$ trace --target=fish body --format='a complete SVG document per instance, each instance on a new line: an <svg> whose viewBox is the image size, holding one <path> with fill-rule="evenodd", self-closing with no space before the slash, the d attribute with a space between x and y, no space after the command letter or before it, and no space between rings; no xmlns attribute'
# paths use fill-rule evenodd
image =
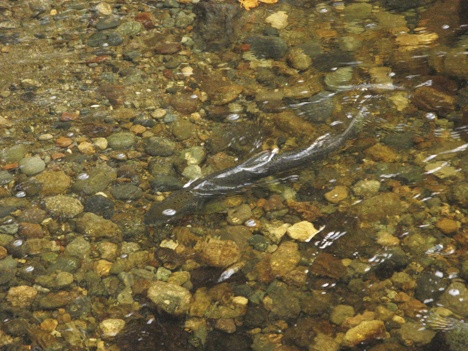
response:
<svg viewBox="0 0 468 351"><path fill-rule="evenodd" d="M349 139L355 136L361 129L365 120L365 114L362 110L352 121L344 132L336 137L332 137L328 134L323 135L310 145L306 147L278 154L275 150L261 152L239 164L213 173L205 177L196 180L179 190L174 192L164 200L151 206L144 219L147 224L155 226L167 223L195 211L203 206L206 201L230 193L237 192L263 178L307 165L314 161L322 160L342 146Z"/></svg>

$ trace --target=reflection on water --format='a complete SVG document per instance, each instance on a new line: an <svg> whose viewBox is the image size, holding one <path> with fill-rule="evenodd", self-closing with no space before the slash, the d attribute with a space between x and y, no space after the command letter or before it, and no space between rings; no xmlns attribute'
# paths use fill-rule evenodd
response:
<svg viewBox="0 0 468 351"><path fill-rule="evenodd" d="M0 184L0 348L7 350L193 350L463 350L467 342L468 288L466 213L468 194L468 109L467 2L462 0L296 1L279 0L276 4L260 3L248 11L235 0L175 0L134 2L26 1L0 2ZM149 207L199 178L222 173L243 161L254 170L267 167L275 157L269 150L288 155L319 140L336 140L361 110L370 115L361 131L324 160L309 161L294 169L283 169L255 183L236 176L222 186L226 196L198 202L188 193L175 205L190 209L181 215L174 206L166 209L169 217L179 216L175 221L151 228L143 220Z"/></svg>

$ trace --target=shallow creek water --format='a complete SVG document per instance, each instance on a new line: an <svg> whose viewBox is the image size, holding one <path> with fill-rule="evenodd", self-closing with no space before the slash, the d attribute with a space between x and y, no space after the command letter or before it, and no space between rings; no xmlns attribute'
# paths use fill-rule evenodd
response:
<svg viewBox="0 0 468 351"><path fill-rule="evenodd" d="M464 0L282 1L272 4L248 0L82 1L0 1L0 350L252 350L256 351L415 350L463 350L468 341L467 230L468 188L468 6ZM249 186L233 184L236 191L215 198L171 222L148 225L144 219L148 209L191 181L238 164L264 150L286 152L304 147L325 135L336 139L359 113L366 113L366 123L360 132L327 158L273 175Z"/></svg>

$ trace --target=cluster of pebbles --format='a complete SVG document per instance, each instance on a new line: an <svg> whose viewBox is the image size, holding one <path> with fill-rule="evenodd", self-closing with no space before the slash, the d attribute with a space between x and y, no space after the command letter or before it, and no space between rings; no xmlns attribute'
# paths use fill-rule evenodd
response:
<svg viewBox="0 0 468 351"><path fill-rule="evenodd" d="M467 285L468 131L468 61L467 11L464 0L393 0L344 2L288 1L261 5L247 12L234 0L81 1L0 1L0 247L0 349L5 350L246 350L263 351L368 350L377 351L439 349L462 350L467 341L468 293ZM216 199L200 210L164 227L148 227L142 218L150 206L190 181L231 166L263 149L294 150L325 134L338 135L358 111L365 109L372 117L360 135L327 159L263 182L240 193Z"/></svg>

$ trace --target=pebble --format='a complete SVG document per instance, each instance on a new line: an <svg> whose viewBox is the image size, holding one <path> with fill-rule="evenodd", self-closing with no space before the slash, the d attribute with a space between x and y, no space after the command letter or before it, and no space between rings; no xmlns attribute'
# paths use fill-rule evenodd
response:
<svg viewBox="0 0 468 351"><path fill-rule="evenodd" d="M115 32L110 30L105 30L107 31L101 31L93 34L88 38L87 42L86 42L88 46L93 47L101 47L105 45L114 46L118 46L122 44L123 43L123 39L121 35Z"/></svg>
<svg viewBox="0 0 468 351"><path fill-rule="evenodd" d="M19 165L20 171L24 174L28 176L31 176L37 174L41 172L45 169L46 163L38 156L34 156L30 157L27 157L23 158L19 161Z"/></svg>
<svg viewBox="0 0 468 351"><path fill-rule="evenodd" d="M426 172L426 174L433 174L438 178L442 179L459 177L461 176L460 171L456 168L452 166L446 161L435 161L437 162L432 162L427 164L424 168Z"/></svg>
<svg viewBox="0 0 468 351"><path fill-rule="evenodd" d="M468 289L464 283L460 281L460 282L455 281L449 285L443 293L438 301L438 305L442 306L463 317L468 319Z"/></svg>
<svg viewBox="0 0 468 351"><path fill-rule="evenodd" d="M405 208L403 207L398 195L393 193L383 193L364 200L354 206L353 210L361 220L366 221L374 221L381 220L389 216L392 216L400 214L405 211Z"/></svg>
<svg viewBox="0 0 468 351"><path fill-rule="evenodd" d="M356 326L350 329L346 332L342 341L342 345L346 347L352 347L357 345L363 342L369 342L373 340L386 339L389 337L385 327L384 322L377 320L372 320L368 321L363 321Z"/></svg>
<svg viewBox="0 0 468 351"><path fill-rule="evenodd" d="M205 159L206 157L206 153L205 148L198 146L196 146L191 148L183 150L181 153L181 158L183 158L187 163L187 165L198 165L202 163Z"/></svg>
<svg viewBox="0 0 468 351"><path fill-rule="evenodd" d="M134 134L130 132L118 132L120 133L115 133L110 135L107 139L108 145L111 148L115 150L129 149L133 147L136 143L136 139Z"/></svg>
<svg viewBox="0 0 468 351"><path fill-rule="evenodd" d="M40 238L44 237L44 232L41 225L39 224L33 223L21 222L19 226L18 234L23 237L28 238Z"/></svg>
<svg viewBox="0 0 468 351"><path fill-rule="evenodd" d="M81 202L77 199L70 196L62 195L57 195L55 196L48 197L44 199L45 208L52 216L60 218L73 218L82 213L84 208Z"/></svg>
<svg viewBox="0 0 468 351"><path fill-rule="evenodd" d="M342 201L348 197L348 191L347 187L343 186L336 186L330 191L324 194L325 199L330 202L334 204L336 204Z"/></svg>
<svg viewBox="0 0 468 351"><path fill-rule="evenodd" d="M110 191L113 197L118 200L124 200L122 201L132 200L136 200L142 197L143 193L142 189L139 187L132 184L125 184L121 185L116 185L112 187L111 187Z"/></svg>
<svg viewBox="0 0 468 351"><path fill-rule="evenodd" d="M227 218L227 222L232 225L240 225L244 223L244 222L252 217L252 212L250 206L246 204L243 204L235 208L229 209L228 208Z"/></svg>
<svg viewBox="0 0 468 351"><path fill-rule="evenodd" d="M288 24L288 16L286 12L284 11L278 11L268 16L265 20L265 22L270 24L273 28L280 30L286 28Z"/></svg>
<svg viewBox="0 0 468 351"><path fill-rule="evenodd" d="M392 149L387 146L380 144L375 144L369 148L364 151L365 155L371 159L378 162L385 162L389 163L394 162L397 160L398 156Z"/></svg>
<svg viewBox="0 0 468 351"><path fill-rule="evenodd" d="M336 325L341 325L346 319L355 315L355 311L353 307L348 305L338 305L333 308L333 309L330 315L330 321Z"/></svg>
<svg viewBox="0 0 468 351"><path fill-rule="evenodd" d="M94 169L90 170L88 174L80 174L84 177L79 177L72 186L72 190L76 193L82 193L86 195L92 195L102 191L106 190L109 184L117 178L117 171L113 168L105 164L98 164Z"/></svg>
<svg viewBox="0 0 468 351"><path fill-rule="evenodd" d="M288 49L286 42L282 39L278 37L270 36L253 36L248 38L247 38L245 42L250 45L250 48L253 54L259 59L271 59L278 60L284 57Z"/></svg>
<svg viewBox="0 0 468 351"><path fill-rule="evenodd" d="M297 47L293 48L289 48L287 55L287 60L290 65L294 68L300 70L305 70L309 68L311 66L312 62L311 58L307 55L304 52L301 48Z"/></svg>
<svg viewBox="0 0 468 351"><path fill-rule="evenodd" d="M437 333L427 328L421 328L421 324L416 322L411 322L411 321L401 325L401 326L396 332L400 337L404 344L409 344L417 346L428 345Z"/></svg>
<svg viewBox="0 0 468 351"><path fill-rule="evenodd" d="M297 240L301 242L309 242L319 231L315 228L313 224L307 221L302 221L297 223L296 223L286 229L287 235L291 238L295 240Z"/></svg>
<svg viewBox="0 0 468 351"><path fill-rule="evenodd" d="M0 159L3 161L8 163L13 162L17 162L24 158L27 152L27 148L24 144L20 143L0 151Z"/></svg>
<svg viewBox="0 0 468 351"><path fill-rule="evenodd" d="M271 272L273 276L284 277L294 269L295 269L301 258L300 254L298 250L298 244L294 242L290 241L285 242L281 243L277 250L273 253L272 253L269 261Z"/></svg>
<svg viewBox="0 0 468 351"><path fill-rule="evenodd" d="M117 335L125 326L126 322L122 319L112 318L108 318L110 319L106 319L99 323L99 327L101 331L101 335L104 339L111 338Z"/></svg>
<svg viewBox="0 0 468 351"><path fill-rule="evenodd" d="M201 260L210 266L215 267L227 267L239 261L241 256L241 252L239 247L236 242L230 240L210 239L206 242L198 242L195 247L195 249L198 253Z"/></svg>
<svg viewBox="0 0 468 351"><path fill-rule="evenodd" d="M125 37L126 36L134 36L140 33L143 29L143 24L137 21L129 21L124 23L123 23L116 28L115 32Z"/></svg>
<svg viewBox="0 0 468 351"><path fill-rule="evenodd" d="M459 226L458 222L452 219L448 218L442 218L435 223L435 225L439 230L445 234L450 234L454 233L458 230Z"/></svg>
<svg viewBox="0 0 468 351"><path fill-rule="evenodd" d="M59 272L48 275L40 275L35 278L35 283L44 287L55 290L61 289L66 287L73 283L74 277L72 273L66 272Z"/></svg>
<svg viewBox="0 0 468 351"><path fill-rule="evenodd" d="M122 233L118 225L111 221L103 218L93 213L85 213L84 215L76 220L77 232L88 235L94 238L117 238L121 237Z"/></svg>
<svg viewBox="0 0 468 351"><path fill-rule="evenodd" d="M192 297L189 290L183 287L170 283L160 281L156 281L151 283L147 293L149 299L159 308L171 315L179 316L187 313L190 306L191 299Z"/></svg>
<svg viewBox="0 0 468 351"><path fill-rule="evenodd" d="M381 184L379 181L375 180L361 180L354 184L352 188L352 189L355 195L366 197L369 197L374 195L378 193L380 188Z"/></svg>
<svg viewBox="0 0 468 351"><path fill-rule="evenodd" d="M198 179L202 177L203 177L203 173L201 167L197 165L189 165L183 169L182 174L185 178L192 180Z"/></svg>
<svg viewBox="0 0 468 351"><path fill-rule="evenodd" d="M36 297L38 293L36 289L30 286L22 285L18 285L20 286L15 286L10 288L6 296L6 300L14 307L22 308L22 309L30 307Z"/></svg>
<svg viewBox="0 0 468 351"><path fill-rule="evenodd" d="M41 185L40 194L45 196L56 195L67 192L71 185L71 178L65 172L61 171L45 171L35 176L35 178Z"/></svg>
<svg viewBox="0 0 468 351"><path fill-rule="evenodd" d="M324 81L328 88L334 91L342 89L350 88L353 75L353 67L339 67L336 71L326 74Z"/></svg>
<svg viewBox="0 0 468 351"><path fill-rule="evenodd" d="M108 219L112 217L114 213L114 202L105 196L101 195L94 195L84 199L83 202L85 212L91 212L98 215Z"/></svg>
<svg viewBox="0 0 468 351"><path fill-rule="evenodd" d="M195 128L194 124L187 120L181 119L177 119L172 125L172 132L176 139L181 140L185 140L191 137L195 132Z"/></svg>
<svg viewBox="0 0 468 351"><path fill-rule="evenodd" d="M149 155L154 156L160 156L165 157L173 155L176 149L176 143L169 139L155 136L150 138L146 139L145 144L145 150Z"/></svg>

